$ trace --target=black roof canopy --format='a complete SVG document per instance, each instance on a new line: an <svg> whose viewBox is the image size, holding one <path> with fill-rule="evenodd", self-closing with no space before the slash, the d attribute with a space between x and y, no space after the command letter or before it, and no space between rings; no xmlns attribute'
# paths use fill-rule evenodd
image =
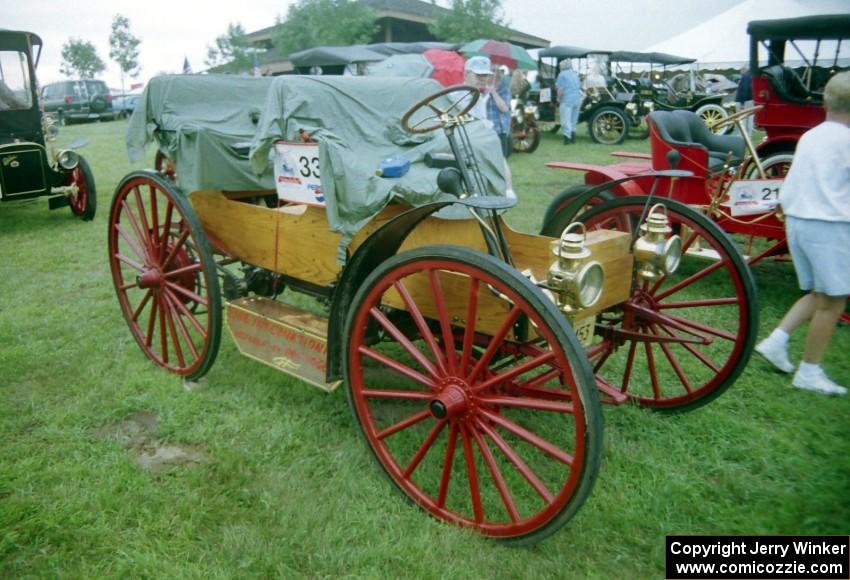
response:
<svg viewBox="0 0 850 580"><path fill-rule="evenodd" d="M324 66L338 66L362 62L377 62L395 54L402 54L421 53L429 49L456 50L460 45L452 43L432 42L418 42L408 43L395 42L389 43L362 44L346 46L319 46L294 53L288 56L291 63L297 67Z"/></svg>
<svg viewBox="0 0 850 580"><path fill-rule="evenodd" d="M780 40L803 39L835 39L850 38L850 14L834 14L782 19L752 21L748 23L747 31L754 40L764 40L771 39Z"/></svg>
<svg viewBox="0 0 850 580"><path fill-rule="evenodd" d="M689 64L697 61L696 59L657 52L614 51L610 55L609 59L613 62L643 63L654 64L659 64L665 66L671 66Z"/></svg>
<svg viewBox="0 0 850 580"><path fill-rule="evenodd" d="M0 48L5 49L12 49L19 50L24 48L28 48L27 37L31 46L42 46L42 40L37 34L26 31L16 31L4 29L0 29Z"/></svg>
<svg viewBox="0 0 850 580"><path fill-rule="evenodd" d="M559 59L570 58L585 58L591 54L610 54L612 51L602 50L596 50L573 46L568 46L563 45L559 46L555 46L540 50L538 54L539 57L554 57Z"/></svg>

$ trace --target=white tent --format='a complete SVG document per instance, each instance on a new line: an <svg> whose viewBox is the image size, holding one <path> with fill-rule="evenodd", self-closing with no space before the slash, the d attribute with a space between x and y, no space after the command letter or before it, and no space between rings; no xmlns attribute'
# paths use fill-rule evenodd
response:
<svg viewBox="0 0 850 580"><path fill-rule="evenodd" d="M701 67L731 68L747 64L749 57L749 38L747 32L747 23L753 20L766 20L826 14L850 14L850 0L746 0L741 3L690 29L666 40L644 49L647 52L661 52L696 58Z"/></svg>

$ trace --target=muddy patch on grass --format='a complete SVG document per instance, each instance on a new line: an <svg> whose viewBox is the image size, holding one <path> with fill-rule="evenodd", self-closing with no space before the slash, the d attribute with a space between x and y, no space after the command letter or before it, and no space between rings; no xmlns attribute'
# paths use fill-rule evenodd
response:
<svg viewBox="0 0 850 580"><path fill-rule="evenodd" d="M162 441L155 436L159 423L158 415L148 412L136 412L129 416L122 422L105 426L98 431L98 435L102 438L113 438L118 440L133 456L140 467L147 471L157 474L175 468L191 464L206 463L209 459L205 450L197 446L183 445Z"/></svg>

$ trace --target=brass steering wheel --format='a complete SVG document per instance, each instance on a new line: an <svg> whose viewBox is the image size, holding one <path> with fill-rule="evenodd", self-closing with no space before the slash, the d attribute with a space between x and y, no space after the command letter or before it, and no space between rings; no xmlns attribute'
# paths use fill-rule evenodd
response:
<svg viewBox="0 0 850 580"><path fill-rule="evenodd" d="M411 133L427 133L443 127L469 112L479 99L480 94L477 88L467 85L456 85L442 90L429 96L414 104L402 117L401 123L404 130ZM442 108L434 104L437 99L448 95L450 96L448 108ZM411 119L424 108L430 109L431 113L420 119L412 121Z"/></svg>

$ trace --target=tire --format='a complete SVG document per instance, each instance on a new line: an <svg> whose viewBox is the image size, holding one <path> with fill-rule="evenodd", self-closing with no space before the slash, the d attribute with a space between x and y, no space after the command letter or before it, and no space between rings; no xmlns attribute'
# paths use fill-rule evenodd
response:
<svg viewBox="0 0 850 580"><path fill-rule="evenodd" d="M592 114L588 122L588 129L590 136L594 142L606 145L613 145L621 143L625 138L629 131L629 123L628 119L623 111L615 107L606 106L600 108Z"/></svg>
<svg viewBox="0 0 850 580"><path fill-rule="evenodd" d="M59 126L66 126L70 124L69 121L65 115L63 111L58 111L57 116L57 122Z"/></svg>
<svg viewBox="0 0 850 580"><path fill-rule="evenodd" d="M514 136L512 141L513 145L512 149L514 152L525 153L533 153L538 148L541 139L540 130L538 127L528 127L527 129L522 137Z"/></svg>
<svg viewBox="0 0 850 580"><path fill-rule="evenodd" d="M710 130L717 134L721 135L730 133L734 129L734 125L729 125L716 130L712 129L713 123L720 121L726 118L728 114L722 106L712 103L711 103L700 106L695 112L703 121Z"/></svg>
<svg viewBox="0 0 850 580"><path fill-rule="evenodd" d="M758 301L752 273L726 233L704 215L679 202L655 197L651 203L664 203L673 229L681 235L683 252L681 264L675 273L653 282L644 282L634 275L631 296L625 303L602 314L597 321L598 334L609 338L598 345L592 358L597 379L612 385L641 405L663 410L682 411L697 408L713 400L730 387L746 366L753 348L758 328ZM633 232L646 205L646 196L626 196L595 206L577 218L590 230L600 228Z"/></svg>
<svg viewBox="0 0 850 580"><path fill-rule="evenodd" d="M563 229L573 220L572 216L562 216L561 214L574 199L590 190L593 186L581 184L569 187L555 195L545 211L540 234L552 237L559 237ZM590 199L581 211L585 211L591 207L615 198L616 194L605 189Z"/></svg>
<svg viewBox="0 0 850 580"><path fill-rule="evenodd" d="M602 419L591 369L582 348L556 307L540 290L506 264L480 252L457 246L428 246L399 254L383 262L364 282L353 301L345 326L344 370L349 404L360 431L377 463L396 488L411 501L436 518L517 546L540 541L562 527L577 511L592 489L601 456ZM478 305L497 300L503 314L493 315L494 309ZM541 338L523 339L517 323L529 332ZM461 319L475 320L473 328L463 329ZM488 332L475 331L489 323L493 324ZM518 332L506 341L505 333Z"/></svg>
<svg viewBox="0 0 850 580"><path fill-rule="evenodd" d="M765 179L773 179L784 178L790 168L794 156L793 152L779 152L770 155L760 161L765 174ZM760 174L754 162L749 162L744 172L746 179L761 179Z"/></svg>
<svg viewBox="0 0 850 580"><path fill-rule="evenodd" d="M81 156L77 167L68 175L67 185L77 185L77 193L69 197L69 206L72 214L78 217L84 221L89 221L94 218L96 211L96 190L94 177L86 160Z"/></svg>
<svg viewBox="0 0 850 580"><path fill-rule="evenodd" d="M120 307L133 336L146 356L160 367L191 380L199 378L207 372L215 360L221 339L222 312L218 278L214 262L198 218L188 202L172 182L150 171L137 171L126 176L116 188L110 213L108 239L111 271Z"/></svg>
<svg viewBox="0 0 850 580"><path fill-rule="evenodd" d="M91 112L96 113L102 113L106 111L108 104L106 98L100 94L96 94L91 97L89 101L89 107Z"/></svg>

